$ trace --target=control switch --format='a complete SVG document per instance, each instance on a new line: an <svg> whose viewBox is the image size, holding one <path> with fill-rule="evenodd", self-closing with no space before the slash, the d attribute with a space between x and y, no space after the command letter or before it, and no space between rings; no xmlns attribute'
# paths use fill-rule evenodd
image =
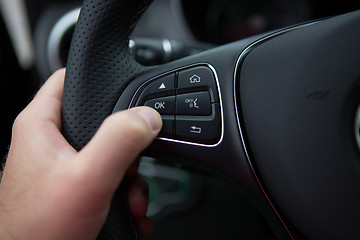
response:
<svg viewBox="0 0 360 240"><path fill-rule="evenodd" d="M174 84L175 78L175 74L169 74L167 75L159 78L155 80L154 80L145 87L142 91L137 103L137 105L143 105L146 100L164 96L175 95L175 89Z"/></svg>
<svg viewBox="0 0 360 240"><path fill-rule="evenodd" d="M200 116L199 117L189 116L178 116L176 119L176 139L199 143L209 144L213 144L217 142L221 136L221 132L220 109L218 104L213 104L213 111L214 111L212 115L208 117L204 117Z"/></svg>
<svg viewBox="0 0 360 240"><path fill-rule="evenodd" d="M210 97L208 92L194 92L196 93L181 94L177 96L176 103L176 114L179 115L185 115L202 116L206 116L211 115L211 102Z"/></svg>
<svg viewBox="0 0 360 240"><path fill-rule="evenodd" d="M168 96L170 97L166 97L151 99L147 101L146 101L144 105L155 109L156 110L162 115L175 115L175 96Z"/></svg>
<svg viewBox="0 0 360 240"><path fill-rule="evenodd" d="M212 102L218 102L219 96L218 98L216 83L214 75L212 71L208 68L204 66L199 66L179 71L178 80L177 93L183 93L191 91L191 92L198 91L210 91L211 97Z"/></svg>
<svg viewBox="0 0 360 240"><path fill-rule="evenodd" d="M152 79L141 86L138 90L131 107L136 106L148 106L158 111L163 120L163 126L159 136L161 138L170 139L197 144L204 144L209 145L218 143L221 139L222 131L222 118L220 102L215 72L209 67L202 65L176 70Z"/></svg>

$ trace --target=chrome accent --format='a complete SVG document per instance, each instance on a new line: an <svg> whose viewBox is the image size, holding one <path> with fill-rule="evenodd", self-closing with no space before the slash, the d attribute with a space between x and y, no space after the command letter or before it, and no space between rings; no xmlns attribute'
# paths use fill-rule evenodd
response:
<svg viewBox="0 0 360 240"><path fill-rule="evenodd" d="M355 124L354 129L355 137L359 150L360 148L360 104L359 106L356 113Z"/></svg>
<svg viewBox="0 0 360 240"><path fill-rule="evenodd" d="M136 91L131 100L128 108L134 104L135 98L143 87L148 84L157 79L168 74L190 68L200 66L205 66L209 68L213 73L214 74L217 87L217 89L219 96L219 102L221 114L221 136L219 141L215 144L203 144L185 141L166 138L157 138L157 139L165 141L184 144L203 147L215 147L219 145L222 141L224 137L224 117L223 110L222 97L220 89L219 80L216 71L214 67L208 63L196 63L179 68L171 70L152 78L141 85Z"/></svg>
<svg viewBox="0 0 360 240"><path fill-rule="evenodd" d="M136 44L134 40L130 39L129 42L129 47L130 49L134 48Z"/></svg>
<svg viewBox="0 0 360 240"><path fill-rule="evenodd" d="M172 47L171 42L167 39L163 39L162 42L163 49L164 51L163 62L167 62L171 60L172 52Z"/></svg>

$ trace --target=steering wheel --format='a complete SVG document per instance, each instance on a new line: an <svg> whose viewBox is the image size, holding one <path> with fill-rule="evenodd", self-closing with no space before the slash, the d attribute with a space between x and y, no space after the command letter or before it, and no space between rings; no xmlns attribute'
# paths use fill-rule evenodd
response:
<svg viewBox="0 0 360 240"><path fill-rule="evenodd" d="M85 0L80 15L74 34L68 60L63 101L63 134L78 151L89 141L105 118L114 112L141 105L153 107L161 113L164 125L159 137L144 154L177 161L213 171L234 182L249 194L276 228L281 239L352 239L360 235L360 175L359 136L360 114L359 108L360 74L360 11L294 26L242 40L160 66L147 68L137 63L129 52L128 39L138 19L152 1L148 0ZM113 200L109 216L98 239L138 239L128 208L121 186Z"/></svg>

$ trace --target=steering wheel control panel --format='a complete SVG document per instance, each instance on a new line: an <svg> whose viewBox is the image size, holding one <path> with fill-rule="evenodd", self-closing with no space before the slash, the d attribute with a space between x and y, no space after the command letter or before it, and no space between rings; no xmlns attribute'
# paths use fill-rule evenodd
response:
<svg viewBox="0 0 360 240"><path fill-rule="evenodd" d="M222 117L220 100L215 72L209 66L201 65L173 71L144 83L138 90L130 107L137 106L148 106L154 108L161 114L163 121L163 127L159 137L163 139L194 143L197 144L212 145L220 142L222 131Z"/></svg>

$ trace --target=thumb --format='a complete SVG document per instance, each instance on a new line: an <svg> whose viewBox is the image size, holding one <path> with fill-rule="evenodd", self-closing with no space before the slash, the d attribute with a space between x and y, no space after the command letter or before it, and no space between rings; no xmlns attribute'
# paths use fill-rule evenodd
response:
<svg viewBox="0 0 360 240"><path fill-rule="evenodd" d="M158 134L161 128L162 124L160 115L153 109L146 107L138 107L132 109L116 113L108 117L103 123L93 138L78 154L76 161L72 162L77 165L72 169L82 172L79 174L87 180L87 184L92 187L95 191L111 197L120 183L128 168L137 157L154 139Z"/></svg>

